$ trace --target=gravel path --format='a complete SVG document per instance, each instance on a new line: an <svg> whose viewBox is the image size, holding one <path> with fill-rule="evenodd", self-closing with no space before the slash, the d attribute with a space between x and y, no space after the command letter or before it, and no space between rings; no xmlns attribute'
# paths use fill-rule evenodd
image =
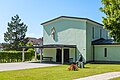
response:
<svg viewBox="0 0 120 80"><path fill-rule="evenodd" d="M90 76L84 78L74 79L77 80L108 80L113 78L120 77L120 72L108 72L110 73L105 73L96 75Z"/></svg>
<svg viewBox="0 0 120 80"><path fill-rule="evenodd" d="M4 71L15 70L25 69L36 68L43 67L56 66L61 65L59 64L53 64L41 63L37 63L23 62L18 62L16 63L0 63L0 71Z"/></svg>

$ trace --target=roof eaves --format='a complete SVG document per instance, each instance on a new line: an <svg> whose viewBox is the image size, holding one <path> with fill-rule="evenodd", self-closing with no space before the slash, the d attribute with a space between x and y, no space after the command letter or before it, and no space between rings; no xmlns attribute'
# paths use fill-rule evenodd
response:
<svg viewBox="0 0 120 80"><path fill-rule="evenodd" d="M93 22L102 26L104 25L102 24L97 22L87 18L83 18L75 17L65 16L62 16L55 18L51 20L41 23L41 25L43 25L52 21L62 18L71 18L76 19L80 19Z"/></svg>
<svg viewBox="0 0 120 80"><path fill-rule="evenodd" d="M120 45L120 43L98 43L96 44L91 44L94 45Z"/></svg>
<svg viewBox="0 0 120 80"><path fill-rule="evenodd" d="M43 25L52 21L56 20L60 18L62 18L62 16L55 18L45 22L44 22L40 24Z"/></svg>

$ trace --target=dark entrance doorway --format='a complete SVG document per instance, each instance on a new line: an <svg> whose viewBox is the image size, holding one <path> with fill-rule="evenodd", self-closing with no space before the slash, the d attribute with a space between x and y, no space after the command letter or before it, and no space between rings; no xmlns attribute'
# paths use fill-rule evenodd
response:
<svg viewBox="0 0 120 80"><path fill-rule="evenodd" d="M62 50L61 49L57 49L56 53L57 51L56 56L56 62L62 62ZM64 49L64 63L68 63L69 61L69 49Z"/></svg>
<svg viewBox="0 0 120 80"><path fill-rule="evenodd" d="M57 49L56 53L57 51L56 56L56 62L61 62L62 60L62 50L61 49Z"/></svg>
<svg viewBox="0 0 120 80"><path fill-rule="evenodd" d="M65 63L69 63L69 49L64 49L64 61Z"/></svg>

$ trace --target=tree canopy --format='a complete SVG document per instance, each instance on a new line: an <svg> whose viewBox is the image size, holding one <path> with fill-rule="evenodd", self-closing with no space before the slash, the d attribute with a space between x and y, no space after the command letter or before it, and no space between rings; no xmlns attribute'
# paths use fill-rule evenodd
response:
<svg viewBox="0 0 120 80"><path fill-rule="evenodd" d="M8 22L8 27L6 33L4 33L4 39L8 44L9 42L10 48L8 49L13 50L19 50L19 46L22 46L26 44L27 43L27 39L25 39L26 34L27 30L28 25L27 27L25 23L24 25L23 21L22 23L21 20L18 15L14 15L16 16L12 17L10 22Z"/></svg>
<svg viewBox="0 0 120 80"><path fill-rule="evenodd" d="M105 13L105 14L107 16L103 17L103 23L105 28L110 31L109 33L111 37L113 37L116 42L120 42L120 0L103 0L101 1L103 5L104 6L100 8L101 11Z"/></svg>

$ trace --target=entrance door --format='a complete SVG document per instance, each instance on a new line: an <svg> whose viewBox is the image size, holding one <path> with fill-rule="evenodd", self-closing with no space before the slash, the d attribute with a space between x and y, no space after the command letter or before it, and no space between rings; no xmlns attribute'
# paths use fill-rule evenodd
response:
<svg viewBox="0 0 120 80"><path fill-rule="evenodd" d="M61 49L57 49L56 53L57 51L56 56L56 62L62 62L62 50ZM69 63L69 49L64 49L64 61L65 63Z"/></svg>
<svg viewBox="0 0 120 80"><path fill-rule="evenodd" d="M56 62L61 62L62 58L62 50L61 49L57 49L56 53L57 51L56 56Z"/></svg>
<svg viewBox="0 0 120 80"><path fill-rule="evenodd" d="M64 49L64 62L69 63L69 49Z"/></svg>

